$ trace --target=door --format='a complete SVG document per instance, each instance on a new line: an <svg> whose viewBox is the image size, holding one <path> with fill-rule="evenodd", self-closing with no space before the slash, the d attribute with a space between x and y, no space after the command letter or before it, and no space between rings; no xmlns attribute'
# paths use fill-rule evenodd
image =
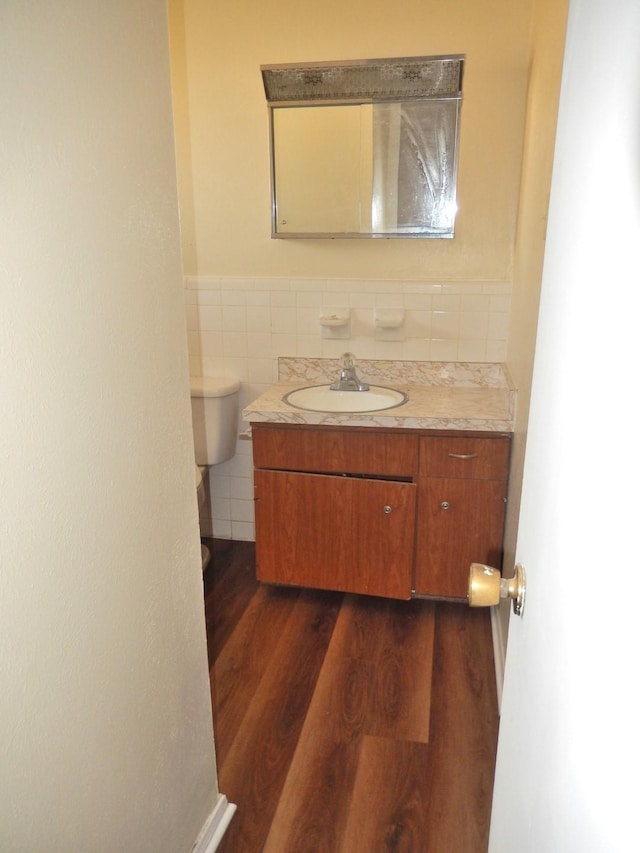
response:
<svg viewBox="0 0 640 853"><path fill-rule="evenodd" d="M256 565L258 580L268 582L402 599L410 599L414 550L413 545L416 509L416 484L355 477L256 469L254 473L256 526Z"/></svg>
<svg viewBox="0 0 640 853"><path fill-rule="evenodd" d="M534 375L516 559L527 572L527 594L523 618L511 617L505 675L489 850L493 853L591 853L622 853L639 848L637 798L640 644L636 600L640 512L638 456L640 366L639 329L640 277L640 5L637 0L574 0L570 7Z"/></svg>

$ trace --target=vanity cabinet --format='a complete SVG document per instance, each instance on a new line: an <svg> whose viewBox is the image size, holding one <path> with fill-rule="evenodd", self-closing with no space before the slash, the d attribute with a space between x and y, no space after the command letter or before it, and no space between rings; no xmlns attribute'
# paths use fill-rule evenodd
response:
<svg viewBox="0 0 640 853"><path fill-rule="evenodd" d="M418 438L412 435L374 433L370 430L264 426L254 424L253 433L257 576L259 580L279 584L289 584L402 599L411 598L417 492Z"/></svg>
<svg viewBox="0 0 640 853"><path fill-rule="evenodd" d="M408 599L411 595L465 600L470 562L484 562L500 566L510 445L509 436L430 435L411 430L253 423L253 436L257 577L264 582Z"/></svg>

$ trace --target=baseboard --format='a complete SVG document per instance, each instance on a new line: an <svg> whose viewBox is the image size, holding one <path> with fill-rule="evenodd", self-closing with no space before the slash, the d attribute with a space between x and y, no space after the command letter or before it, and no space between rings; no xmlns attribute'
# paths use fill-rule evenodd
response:
<svg viewBox="0 0 640 853"><path fill-rule="evenodd" d="M218 846L236 810L236 805L228 802L225 795L220 793L214 809L205 822L203 827L193 848L192 853L214 853Z"/></svg>
<svg viewBox="0 0 640 853"><path fill-rule="evenodd" d="M499 607L491 607L490 612L495 671L498 711L500 714L501 707L504 672L506 656L506 638L504 634L502 621L499 615Z"/></svg>

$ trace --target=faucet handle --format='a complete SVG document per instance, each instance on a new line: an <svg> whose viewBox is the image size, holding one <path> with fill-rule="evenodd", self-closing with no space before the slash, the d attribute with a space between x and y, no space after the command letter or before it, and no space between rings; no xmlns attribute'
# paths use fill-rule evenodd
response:
<svg viewBox="0 0 640 853"><path fill-rule="evenodd" d="M353 368L355 367L356 359L354 354L350 352L345 352L342 356L342 367L346 369Z"/></svg>

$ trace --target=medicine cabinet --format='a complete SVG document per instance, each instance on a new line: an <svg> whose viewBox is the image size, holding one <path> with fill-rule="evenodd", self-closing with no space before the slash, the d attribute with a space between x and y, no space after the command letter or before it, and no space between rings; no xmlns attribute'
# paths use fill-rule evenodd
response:
<svg viewBox="0 0 640 853"><path fill-rule="evenodd" d="M261 70L269 112L271 173L272 238L394 238L398 237L449 238L454 236L459 129L462 94L463 55L440 57L418 57L331 63L264 65Z"/></svg>

